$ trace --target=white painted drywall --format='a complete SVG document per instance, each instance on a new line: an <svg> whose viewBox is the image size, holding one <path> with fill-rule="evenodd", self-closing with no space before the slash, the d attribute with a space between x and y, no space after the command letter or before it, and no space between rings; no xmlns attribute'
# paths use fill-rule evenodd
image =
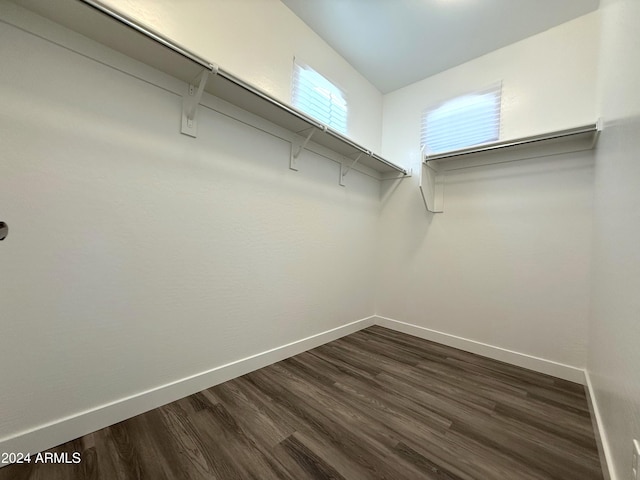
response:
<svg viewBox="0 0 640 480"><path fill-rule="evenodd" d="M1 245L0 440L89 410L357 320L373 314L375 236L379 210L379 182L359 172L350 172L347 187L338 186L339 165L308 151L300 155L298 172L288 170L290 143L201 106L198 139L179 134L182 101L174 86L187 90L185 85L112 54L114 66L141 76L141 80L0 21L0 132L0 218L10 225L10 235ZM49 25L42 29L35 18L16 8L28 27L45 36L53 32L68 43L102 52L103 48Z"/></svg>
<svg viewBox="0 0 640 480"><path fill-rule="evenodd" d="M414 325L571 366L584 368L586 351L593 182L593 154L588 152L447 172L443 214L427 214L415 178L397 185L389 181L383 183L383 205L379 235L380 276L376 314ZM420 168L419 147L420 118L422 109L442 100L486 86L498 80L503 80L502 139L507 139L586 124L596 120L595 85L599 25L597 11L384 96L383 151L389 158L404 161L416 171Z"/></svg>
<svg viewBox="0 0 640 480"><path fill-rule="evenodd" d="M595 211L593 253L593 283L588 362L587 366L601 418L606 441L612 454L612 464L616 477L621 480L631 478L632 438L640 439L640 250L639 246L640 230L640 96L637 89L640 84L640 64L638 60L640 49L640 3L634 0L604 0L601 7L602 27L599 98L600 110L604 123L604 130L596 152Z"/></svg>
<svg viewBox="0 0 640 480"><path fill-rule="evenodd" d="M263 89L284 102L291 103L291 82L293 71L293 56L298 57L342 88L346 93L349 107L348 136L374 152L380 153L382 97L381 93L300 19L296 16L279 0L202 1L177 2L173 0L106 0L104 3L142 22L204 57Z"/></svg>

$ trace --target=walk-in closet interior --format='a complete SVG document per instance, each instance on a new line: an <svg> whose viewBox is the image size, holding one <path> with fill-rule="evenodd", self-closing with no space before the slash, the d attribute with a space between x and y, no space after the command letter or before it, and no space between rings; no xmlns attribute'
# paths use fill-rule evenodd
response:
<svg viewBox="0 0 640 480"><path fill-rule="evenodd" d="M640 480L640 92L640 1L634 0L195 0L0 0L0 479L258 479Z"/></svg>

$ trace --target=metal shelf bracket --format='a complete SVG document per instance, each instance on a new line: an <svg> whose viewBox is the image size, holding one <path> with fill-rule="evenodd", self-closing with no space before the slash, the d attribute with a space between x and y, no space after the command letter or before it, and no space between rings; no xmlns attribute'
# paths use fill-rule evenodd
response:
<svg viewBox="0 0 640 480"><path fill-rule="evenodd" d="M212 71L205 69L200 73L198 86L196 89L195 84L189 84L188 93L183 98L181 129L181 133L195 138L197 135L197 108L201 100L210 73L217 74L218 70L218 66L212 66Z"/></svg>
<svg viewBox="0 0 640 480"><path fill-rule="evenodd" d="M360 159L365 152L360 152L354 160L347 166L344 161L340 165L340 174L339 183L341 186L345 186L345 177L349 172L356 164ZM371 156L371 152L369 151L365 153L369 156Z"/></svg>
<svg viewBox="0 0 640 480"><path fill-rule="evenodd" d="M298 171L297 160L302 151L304 150L316 131L313 127L309 132L306 138L301 142L297 140L291 142L290 167L291 170ZM325 129L326 132L326 126Z"/></svg>
<svg viewBox="0 0 640 480"><path fill-rule="evenodd" d="M421 162L419 181L419 188L427 211L431 213L443 213L444 193L443 173L439 172L428 164ZM426 167L427 171L427 175L424 175Z"/></svg>

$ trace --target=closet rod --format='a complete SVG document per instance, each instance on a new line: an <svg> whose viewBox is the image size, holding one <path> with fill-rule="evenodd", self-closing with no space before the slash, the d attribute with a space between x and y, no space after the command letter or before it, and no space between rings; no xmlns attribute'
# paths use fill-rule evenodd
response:
<svg viewBox="0 0 640 480"><path fill-rule="evenodd" d="M599 132L600 128L599 123L595 123L587 125L528 137L513 140L509 140L487 144L431 155L425 154L425 163L432 161L448 159L471 154L487 152L502 149L526 145L539 142L564 138L582 134L593 133Z"/></svg>
<svg viewBox="0 0 640 480"><path fill-rule="evenodd" d="M299 119L305 122L311 127L319 129L342 142L403 174L408 175L407 170L394 164L375 154L358 144L293 107L282 102L226 71L209 62L151 29L139 24L134 20L104 5L99 0L80 0L80 1L156 42L202 67L212 72L216 72L218 76L243 89Z"/></svg>

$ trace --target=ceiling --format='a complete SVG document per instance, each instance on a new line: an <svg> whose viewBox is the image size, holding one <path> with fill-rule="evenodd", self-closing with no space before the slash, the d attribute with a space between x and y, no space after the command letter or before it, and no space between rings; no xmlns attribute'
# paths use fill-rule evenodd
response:
<svg viewBox="0 0 640 480"><path fill-rule="evenodd" d="M281 0L289 8L383 93L387 93L563 23L597 9L600 0Z"/></svg>

